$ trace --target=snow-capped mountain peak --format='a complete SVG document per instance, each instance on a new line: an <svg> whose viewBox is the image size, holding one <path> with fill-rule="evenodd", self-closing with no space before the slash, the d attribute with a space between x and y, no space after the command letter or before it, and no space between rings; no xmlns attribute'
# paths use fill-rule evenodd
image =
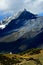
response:
<svg viewBox="0 0 43 65"><path fill-rule="evenodd" d="M2 24L0 25L0 29L4 29L7 25L9 25L9 23L12 23L13 22L14 24L13 25L15 25L17 22L18 24L22 24L22 22L21 22L22 20L25 21L25 20L34 19L36 18L36 15L33 14L29 12L25 9L23 11L19 11L18 14L16 15L15 16L13 15L13 16L7 18L7 17L2 21ZM16 19L16 22L15 22ZM21 20L21 21L20 20Z"/></svg>
<svg viewBox="0 0 43 65"><path fill-rule="evenodd" d="M18 16L19 19L32 19L36 18L36 15L35 15L31 13L25 9L24 10L19 12L17 16Z"/></svg>
<svg viewBox="0 0 43 65"><path fill-rule="evenodd" d="M11 17L7 18L2 21L1 21L1 23L0 23L0 43L3 43L2 48L0 44L1 49L4 49L4 50L6 49L9 50L10 49L11 52L11 49L12 49L12 51L14 51L15 52L16 50L19 50L20 51L19 49L20 49L20 48L22 45L25 45L26 46L26 50L27 48L34 48L35 47L35 48L39 46L42 45L43 42L43 17L38 16L33 14L29 12L26 9L22 11L19 12L17 15L14 16L11 16ZM4 43L7 45L4 45ZM9 43L12 43L9 45ZM3 45L5 46L3 47ZM14 42L14 45L13 45ZM8 43L6 44L6 43ZM4 48L6 48L4 49ZM7 44L8 44L8 45ZM12 44L12 45L11 44Z"/></svg>

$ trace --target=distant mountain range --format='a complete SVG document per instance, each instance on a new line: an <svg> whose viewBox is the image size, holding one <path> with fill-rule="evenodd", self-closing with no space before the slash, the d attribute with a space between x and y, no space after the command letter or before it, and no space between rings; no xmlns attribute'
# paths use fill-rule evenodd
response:
<svg viewBox="0 0 43 65"><path fill-rule="evenodd" d="M7 51L11 52L10 51L14 53L17 53L23 51L27 49L33 48L36 47L34 48L38 47L42 48L43 46L42 47L43 43L43 16L39 16L31 13L25 9L24 10L19 12L16 16L12 16L3 20L2 22L1 20L0 27L0 53L2 51L7 52L5 51L9 52Z"/></svg>

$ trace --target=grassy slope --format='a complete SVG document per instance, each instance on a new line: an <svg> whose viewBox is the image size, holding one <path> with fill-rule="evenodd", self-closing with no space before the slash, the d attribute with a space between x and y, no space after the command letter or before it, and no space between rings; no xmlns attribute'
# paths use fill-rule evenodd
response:
<svg viewBox="0 0 43 65"><path fill-rule="evenodd" d="M37 64L42 65L43 65L43 50L39 50L41 51L37 54L37 53L33 53L33 51L32 49L32 52L30 51L27 52L26 50L26 53L18 54L0 54L0 63L3 63L2 64L3 65L19 65L17 64L22 65L39 65ZM37 48L37 50L38 50L38 49ZM34 51L35 52L35 49ZM1 65L1 64L0 64L0 65Z"/></svg>

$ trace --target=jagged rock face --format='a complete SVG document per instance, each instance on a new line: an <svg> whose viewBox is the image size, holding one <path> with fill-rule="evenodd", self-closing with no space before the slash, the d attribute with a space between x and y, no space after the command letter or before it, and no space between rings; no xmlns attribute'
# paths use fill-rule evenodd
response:
<svg viewBox="0 0 43 65"><path fill-rule="evenodd" d="M5 25L5 28L1 29L0 30L0 43L2 43L0 46L1 46L0 49L2 49L1 47L3 46L3 50L4 49L10 50L9 49L14 51L15 49L15 53L16 52L20 51L18 52L25 50L29 48L35 47L39 47L43 42L42 39L43 39L43 35L42 32L43 34L43 17L40 17L33 14L25 10L24 11L17 15L17 17L11 17L3 21L3 25ZM42 42L39 43L39 41L42 41ZM42 37L41 39L40 37L41 37ZM14 43L15 43L15 44L14 45ZM5 45L5 46L4 47L4 45ZM7 45L7 46L6 47L6 45ZM17 49L18 49L18 50L17 51Z"/></svg>
<svg viewBox="0 0 43 65"><path fill-rule="evenodd" d="M19 15L20 16L16 19L25 19L23 20L35 19L37 17L35 15L25 10Z"/></svg>
<svg viewBox="0 0 43 65"><path fill-rule="evenodd" d="M26 22L32 19L36 19L37 18L36 15L33 14L25 10L21 12L21 13L17 15L17 19L16 17L11 17L3 21L3 26L5 24L4 28L5 27L3 30L0 30L0 35L1 33L0 37L6 35L8 33L12 32L13 30L16 31L14 30L18 31L16 30L22 27L24 27L25 23L28 23Z"/></svg>

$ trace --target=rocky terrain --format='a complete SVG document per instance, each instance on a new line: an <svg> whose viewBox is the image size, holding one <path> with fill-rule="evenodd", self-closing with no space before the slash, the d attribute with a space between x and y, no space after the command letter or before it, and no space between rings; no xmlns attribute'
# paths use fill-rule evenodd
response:
<svg viewBox="0 0 43 65"><path fill-rule="evenodd" d="M4 54L0 54L0 65L43 65L43 50L41 49L37 49L39 48L35 49L31 49L21 53L17 54L10 54L12 53Z"/></svg>

